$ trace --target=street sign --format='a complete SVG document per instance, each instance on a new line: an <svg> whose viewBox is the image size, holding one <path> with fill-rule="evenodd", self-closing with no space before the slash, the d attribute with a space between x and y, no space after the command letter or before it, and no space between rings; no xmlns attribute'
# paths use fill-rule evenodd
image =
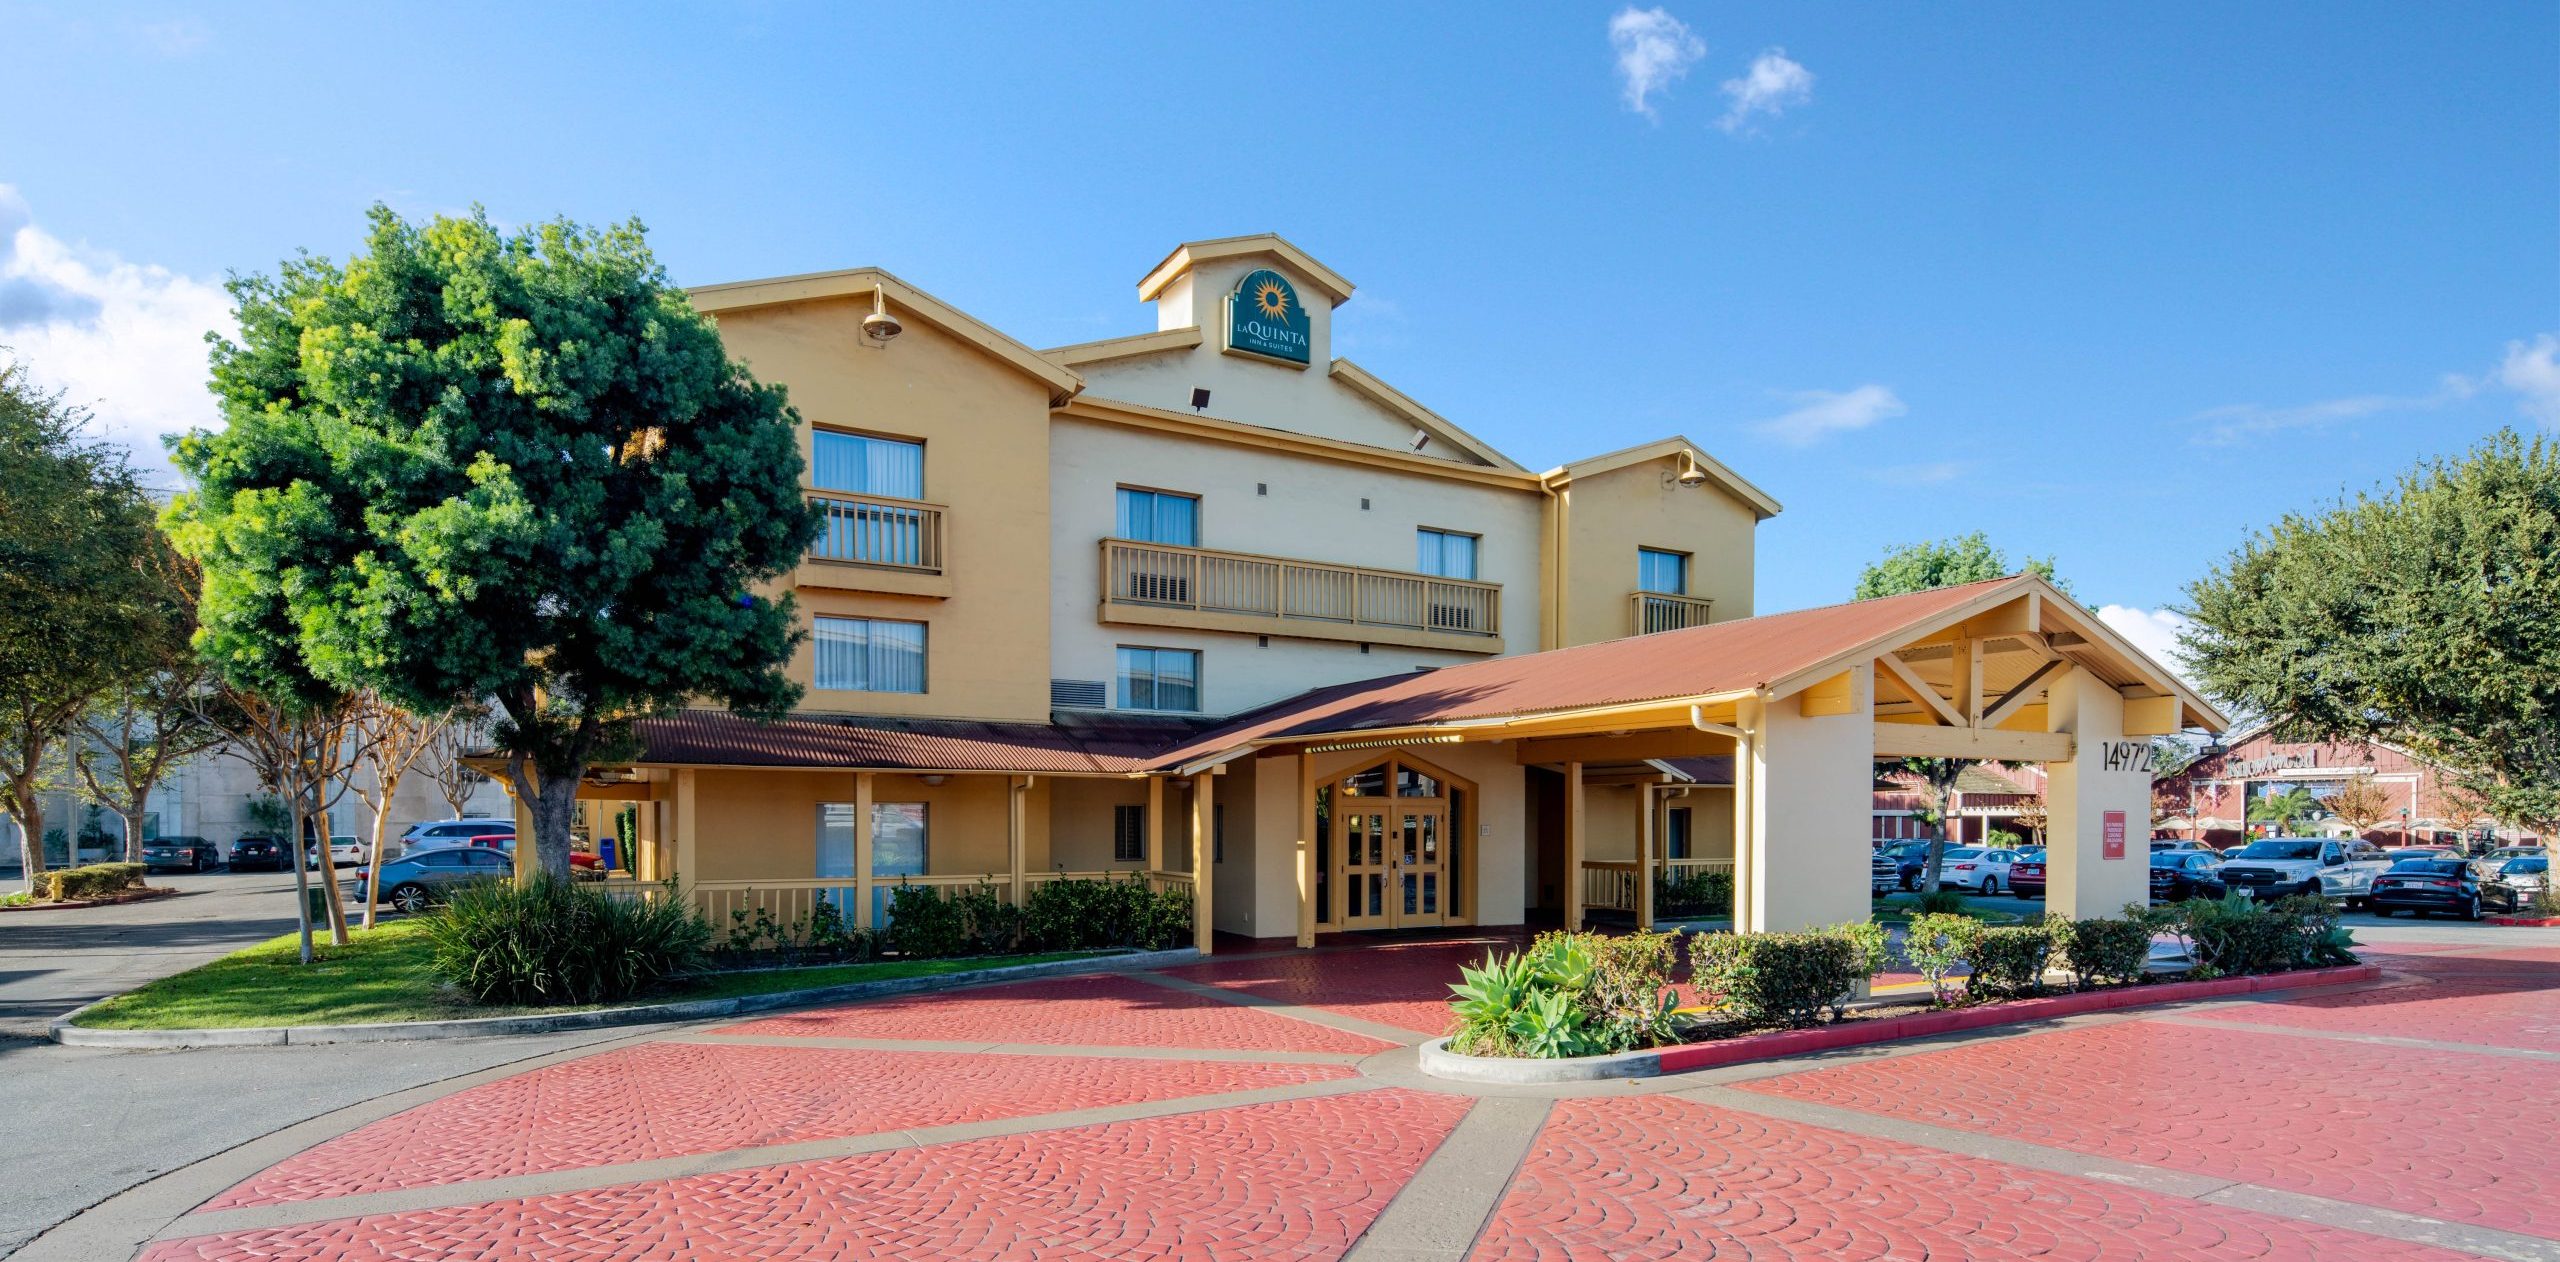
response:
<svg viewBox="0 0 2560 1262"><path fill-rule="evenodd" d="M2127 815L2122 811L2107 811L2103 813L2102 836L2102 858L2106 860L2122 860L2126 854Z"/></svg>

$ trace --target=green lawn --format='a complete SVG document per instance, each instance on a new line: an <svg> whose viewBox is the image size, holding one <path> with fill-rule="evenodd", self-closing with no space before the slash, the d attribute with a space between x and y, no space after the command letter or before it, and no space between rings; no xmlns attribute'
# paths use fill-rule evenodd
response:
<svg viewBox="0 0 2560 1262"><path fill-rule="evenodd" d="M81 1016L78 1025L100 1028L135 1029L225 1028L434 1020L582 1010L576 1007L542 1008L474 1005L441 992L429 972L430 947L419 920L397 920L368 931L357 930L348 948L322 947L322 959L306 967L298 962L297 934L286 934L102 1002ZM706 975L635 1001L654 1002L735 997L1077 958L1092 953L1071 952L929 960L896 960Z"/></svg>
<svg viewBox="0 0 2560 1262"><path fill-rule="evenodd" d="M1986 898L1976 895L1965 895L1962 912L1990 924L2016 923L2043 909L2040 902L2019 900L2007 895ZM1873 920L1888 924L1908 924L1919 896L1912 893L1895 893L1873 898Z"/></svg>

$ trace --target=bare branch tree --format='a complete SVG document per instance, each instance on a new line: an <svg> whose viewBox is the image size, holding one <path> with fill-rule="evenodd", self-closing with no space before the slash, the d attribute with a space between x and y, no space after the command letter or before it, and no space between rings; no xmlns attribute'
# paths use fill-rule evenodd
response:
<svg viewBox="0 0 2560 1262"><path fill-rule="evenodd" d="M488 745L480 727L486 717L485 709L474 707L453 711L432 737L422 763L423 770L436 784L439 795L447 804L453 817L463 817L469 800L482 784L490 782L491 778L463 761L465 754Z"/></svg>
<svg viewBox="0 0 2560 1262"><path fill-rule="evenodd" d="M226 684L210 694L203 717L227 737L226 752L252 766L263 784L283 797L291 813L291 835L286 846L295 873L301 961L308 963L316 959L308 897L309 869L304 848L318 819L323 880L327 925L334 945L348 945L343 901L327 851L325 822L329 808L344 794L346 773L361 745L354 729L354 700L346 694L308 707L292 707Z"/></svg>
<svg viewBox="0 0 2560 1262"><path fill-rule="evenodd" d="M413 715L374 693L365 693L358 699L352 724L359 747L348 765L349 781L357 770L370 771L369 783L355 782L353 790L371 812L370 844L368 852L362 925L367 929L374 927L389 807L403 778L440 733L450 728L451 712L428 716Z"/></svg>

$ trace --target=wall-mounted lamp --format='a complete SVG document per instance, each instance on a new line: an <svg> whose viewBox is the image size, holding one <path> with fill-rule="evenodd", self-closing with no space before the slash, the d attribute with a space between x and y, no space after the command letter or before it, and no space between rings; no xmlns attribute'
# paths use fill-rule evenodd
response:
<svg viewBox="0 0 2560 1262"><path fill-rule="evenodd" d="M947 782L948 777L940 774L929 774L920 777L921 782L928 787L939 787Z"/></svg>
<svg viewBox="0 0 2560 1262"><path fill-rule="evenodd" d="M884 347L903 332L903 324L895 317L886 311L884 289L874 287L874 310L862 320L861 328L864 337L875 345Z"/></svg>
<svg viewBox="0 0 2560 1262"><path fill-rule="evenodd" d="M1197 412L1204 411L1209 404L1212 392L1207 388L1194 387L1191 393L1191 405Z"/></svg>
<svg viewBox="0 0 2560 1262"><path fill-rule="evenodd" d="M1666 484L1675 484L1682 488L1694 488L1704 485L1709 479L1693 453L1685 451L1681 453L1676 472L1666 479Z"/></svg>

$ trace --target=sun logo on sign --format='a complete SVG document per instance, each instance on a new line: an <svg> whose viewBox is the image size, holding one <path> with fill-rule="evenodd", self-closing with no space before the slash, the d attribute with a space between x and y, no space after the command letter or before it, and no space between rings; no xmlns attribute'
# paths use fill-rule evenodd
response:
<svg viewBox="0 0 2560 1262"><path fill-rule="evenodd" d="M1256 308L1263 317L1273 320L1286 320L1290 303L1290 294L1284 283L1276 277L1264 276L1254 287L1252 298Z"/></svg>

